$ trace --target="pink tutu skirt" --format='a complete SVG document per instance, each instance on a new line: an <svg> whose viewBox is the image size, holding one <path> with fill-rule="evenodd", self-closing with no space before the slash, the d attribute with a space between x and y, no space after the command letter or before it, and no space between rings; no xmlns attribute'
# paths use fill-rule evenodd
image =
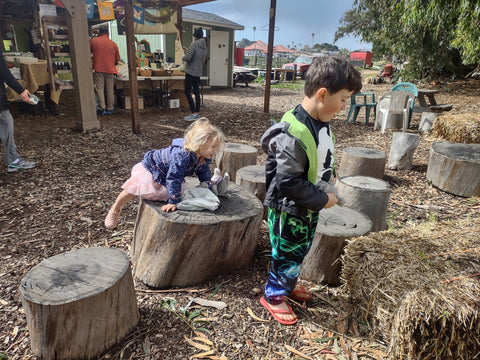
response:
<svg viewBox="0 0 480 360"><path fill-rule="evenodd" d="M153 176L140 162L135 165L132 169L130 178L122 185L122 188L131 194L138 196L140 196L144 199L148 200L161 201L168 201L168 193L166 187L154 181ZM185 183L182 183L182 189L181 193L183 193Z"/></svg>

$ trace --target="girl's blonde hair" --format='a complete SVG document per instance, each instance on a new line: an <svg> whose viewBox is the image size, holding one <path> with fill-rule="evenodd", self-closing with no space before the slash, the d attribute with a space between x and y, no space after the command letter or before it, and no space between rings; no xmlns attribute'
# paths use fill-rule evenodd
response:
<svg viewBox="0 0 480 360"><path fill-rule="evenodd" d="M184 147L187 151L196 152L201 145L208 143L213 143L217 142L221 147L224 143L225 139L223 132L217 127L211 124L208 118L202 117L189 126L186 130L184 136Z"/></svg>

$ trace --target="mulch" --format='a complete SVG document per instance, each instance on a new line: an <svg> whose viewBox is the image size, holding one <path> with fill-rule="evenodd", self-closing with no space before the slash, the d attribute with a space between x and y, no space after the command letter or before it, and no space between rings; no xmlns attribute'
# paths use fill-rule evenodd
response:
<svg viewBox="0 0 480 360"><path fill-rule="evenodd" d="M141 134L133 134L130 115L121 111L115 115L100 117L101 128L86 133L75 130L75 109L71 105L74 97L65 92L59 115L37 114L20 114L15 117L16 143L24 158L38 162L36 169L8 174L5 168L0 174L0 249L2 266L0 274L0 353L11 359L33 359L25 317L18 290L19 284L29 270L44 259L71 249L94 246L118 247L129 254L138 203L134 201L126 206L117 229L108 232L103 225L103 221L123 182L128 178L131 168L148 150L167 146L173 137L181 137L188 124L183 119L188 109L147 109L141 115ZM307 305L290 302L300 319L294 327L284 327L271 320L268 313L259 303L269 261L268 232L264 223L259 234L259 245L249 266L237 272L220 276L203 283L180 289L150 289L135 279L141 321L133 333L97 358L102 359L296 359L384 359L387 349L385 341L375 337L363 319L357 317L348 295L340 289L310 283L314 299ZM393 187L387 214L390 229L409 227L424 223L477 217L480 212L480 199L454 196L433 187L426 178L430 145L437 139L429 133L420 136L420 144L415 152L412 169L397 171L386 169L384 179ZM264 114L264 92L261 85L251 84L247 87L219 90L205 89L203 115L224 130L228 141L251 145L259 149L257 163L262 165L266 156L260 152L259 139L273 118L280 118L284 112L301 101L303 92L286 89L271 89L270 114ZM365 126L363 109L356 123L345 123L348 106L332 124L336 139L336 163L340 165L343 148L354 146L373 147L389 153L393 130L373 131L373 119ZM480 81L464 80L447 83L434 83L423 86L439 89L437 102L453 104L452 114L480 113ZM228 306L223 310L191 302L191 297L225 302ZM374 91L377 98L391 86L367 84L364 91ZM414 113L410 132L416 132L420 121L420 113Z"/></svg>

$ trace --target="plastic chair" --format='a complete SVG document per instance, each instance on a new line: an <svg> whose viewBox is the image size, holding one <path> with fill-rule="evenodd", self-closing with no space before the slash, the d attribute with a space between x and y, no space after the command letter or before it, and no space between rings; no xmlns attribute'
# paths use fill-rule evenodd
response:
<svg viewBox="0 0 480 360"><path fill-rule="evenodd" d="M416 99L417 97L418 99L418 88L412 83L407 82L403 82L397 84L392 87L390 91L408 91L414 94ZM408 121L408 127L410 127L411 117L412 117L415 99L411 102L411 109Z"/></svg>
<svg viewBox="0 0 480 360"><path fill-rule="evenodd" d="M346 123L348 123L353 113L352 122L355 122L358 114L361 108L361 107L365 107L366 114L365 115L365 124L367 127L369 120L369 116L372 107L374 110L374 121L376 117L376 110L375 93L362 93L360 92L351 96L350 107L347 117ZM363 98L363 102L357 103L356 97Z"/></svg>
<svg viewBox="0 0 480 360"><path fill-rule="evenodd" d="M406 132L408 128L408 121L411 111L411 104L414 100L415 96L412 92L396 90L397 91L390 91L381 96L378 103L376 118L374 128L375 131L379 125L383 134L384 133L387 125L390 121L395 121L395 117L402 114L402 131Z"/></svg>

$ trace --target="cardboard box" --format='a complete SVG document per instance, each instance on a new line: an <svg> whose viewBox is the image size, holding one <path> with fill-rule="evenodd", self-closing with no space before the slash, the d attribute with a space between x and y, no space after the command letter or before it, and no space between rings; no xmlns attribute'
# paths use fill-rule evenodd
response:
<svg viewBox="0 0 480 360"><path fill-rule="evenodd" d="M149 60L147 59L142 59L138 58L136 59L137 67L138 68L146 66L149 66Z"/></svg>
<svg viewBox="0 0 480 360"><path fill-rule="evenodd" d="M125 96L124 103L124 109L131 109L131 107L130 96ZM144 109L144 100L142 96L138 96L139 109Z"/></svg>
<svg viewBox="0 0 480 360"><path fill-rule="evenodd" d="M179 108L180 106L180 100L178 99L170 99L169 102L169 107L172 108Z"/></svg>

